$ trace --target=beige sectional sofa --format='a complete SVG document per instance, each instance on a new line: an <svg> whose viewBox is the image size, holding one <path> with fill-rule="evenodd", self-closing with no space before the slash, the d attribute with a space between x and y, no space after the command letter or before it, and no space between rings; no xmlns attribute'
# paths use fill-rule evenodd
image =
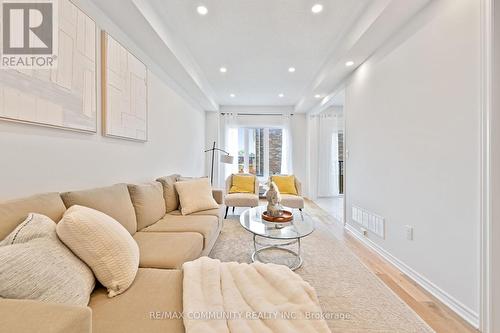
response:
<svg viewBox="0 0 500 333"><path fill-rule="evenodd" d="M165 199L159 182L153 182L142 185L131 185L121 184L88 190L60 193L49 193L36 195L31 197L0 203L0 239L4 238L11 232L32 212L46 215L56 222L60 220L66 209L77 204L98 210L114 218L124 226L137 242L140 252L139 270L131 287L122 294L108 299L107 290L98 284L92 294L88 307L84 307L45 303L31 300L0 299L0 327L7 332L150 332L184 332L182 318L173 319L165 318L165 313L182 312L182 282L183 275L180 269L183 263L208 254L214 245L222 227L222 208L205 211L183 216L178 209L167 213ZM222 206L223 192L214 189L214 198Z"/></svg>

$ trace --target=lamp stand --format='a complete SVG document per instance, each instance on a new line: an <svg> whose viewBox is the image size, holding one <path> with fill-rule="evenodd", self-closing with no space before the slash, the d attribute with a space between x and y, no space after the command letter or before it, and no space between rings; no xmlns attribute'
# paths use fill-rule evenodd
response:
<svg viewBox="0 0 500 333"><path fill-rule="evenodd" d="M211 149L208 149L204 151L205 153L210 151L212 152L211 161L211 177L210 175L211 184L213 187L213 182L214 164L215 152L218 151L222 152L228 155L229 155L229 153L223 150L216 147L216 142L214 141Z"/></svg>

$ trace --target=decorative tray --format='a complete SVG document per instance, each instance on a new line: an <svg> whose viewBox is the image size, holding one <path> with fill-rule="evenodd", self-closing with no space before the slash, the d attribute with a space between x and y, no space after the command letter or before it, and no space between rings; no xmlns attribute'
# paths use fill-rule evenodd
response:
<svg viewBox="0 0 500 333"><path fill-rule="evenodd" d="M269 222L276 223L285 223L289 222L293 220L293 216L292 212L284 210L281 211L281 216L275 217L271 216L267 214L267 210L262 213L262 219Z"/></svg>

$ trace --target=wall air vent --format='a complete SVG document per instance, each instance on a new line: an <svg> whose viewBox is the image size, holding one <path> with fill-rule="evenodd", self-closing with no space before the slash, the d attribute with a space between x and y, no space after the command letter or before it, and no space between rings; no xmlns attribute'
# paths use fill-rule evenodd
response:
<svg viewBox="0 0 500 333"><path fill-rule="evenodd" d="M379 215L372 213L367 210L353 205L352 208L352 215L351 217L353 221L359 224L364 228L370 231L380 237L385 239L385 218Z"/></svg>

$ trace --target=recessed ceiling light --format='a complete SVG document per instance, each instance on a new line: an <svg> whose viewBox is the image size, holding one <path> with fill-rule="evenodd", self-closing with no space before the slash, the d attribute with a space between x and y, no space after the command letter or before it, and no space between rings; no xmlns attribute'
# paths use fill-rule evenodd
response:
<svg viewBox="0 0 500 333"><path fill-rule="evenodd" d="M318 99L321 98L321 95L317 94L313 96Z"/></svg>
<svg viewBox="0 0 500 333"><path fill-rule="evenodd" d="M226 73L227 72L227 68L225 67L220 67L219 71L222 73Z"/></svg>
<svg viewBox="0 0 500 333"><path fill-rule="evenodd" d="M323 5L321 4L314 4L311 9L312 13L317 14L323 11Z"/></svg>
<svg viewBox="0 0 500 333"><path fill-rule="evenodd" d="M235 98L237 96L235 94L231 93L230 96L231 98Z"/></svg>
<svg viewBox="0 0 500 333"><path fill-rule="evenodd" d="M207 7L206 7L202 5L198 6L197 9L198 14L199 14L203 16L207 14L208 12L208 11Z"/></svg>
<svg viewBox="0 0 500 333"><path fill-rule="evenodd" d="M284 96L283 92L282 94L281 92L278 96L278 97L283 98Z"/></svg>
<svg viewBox="0 0 500 333"><path fill-rule="evenodd" d="M291 74L292 73L296 71L295 67L289 67L288 70Z"/></svg>
<svg viewBox="0 0 500 333"><path fill-rule="evenodd" d="M345 64L346 67L350 67L354 65L354 62L352 61L347 61Z"/></svg>

